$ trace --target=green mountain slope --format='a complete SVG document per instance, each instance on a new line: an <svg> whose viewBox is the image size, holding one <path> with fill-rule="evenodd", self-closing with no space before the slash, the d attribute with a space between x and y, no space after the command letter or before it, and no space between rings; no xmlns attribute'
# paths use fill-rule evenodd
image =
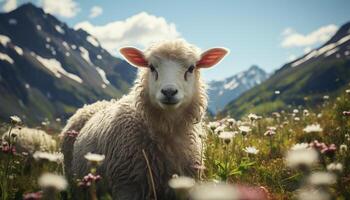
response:
<svg viewBox="0 0 350 200"><path fill-rule="evenodd" d="M251 112L261 114L269 113L280 110L289 105L303 105L309 107L313 107L316 102L320 102L325 95L332 97L341 90L345 88L350 81L350 22L341 27L335 35L325 44L321 47L312 51L296 60L285 65L267 80L261 84L249 90L235 100L229 103L221 114L228 114L235 117L240 117ZM275 94L277 90L280 94Z"/></svg>

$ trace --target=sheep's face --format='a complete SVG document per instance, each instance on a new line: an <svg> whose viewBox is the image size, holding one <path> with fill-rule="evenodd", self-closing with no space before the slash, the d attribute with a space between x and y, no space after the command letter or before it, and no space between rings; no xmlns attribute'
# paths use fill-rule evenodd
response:
<svg viewBox="0 0 350 200"><path fill-rule="evenodd" d="M197 74L195 70L195 63L187 65L180 62L175 61L166 59L162 59L158 62L149 64L148 81L148 88L150 99L153 104L158 106L163 109L167 109L178 108L182 106L188 105L192 100L196 87Z"/></svg>
<svg viewBox="0 0 350 200"><path fill-rule="evenodd" d="M194 50L191 46L185 43L176 41L174 42L162 43L156 48L148 54L147 59L143 52L133 47L127 47L120 49L121 54L126 58L131 65L138 67L142 67L148 70L146 74L148 83L148 91L151 102L162 109L177 109L185 106L191 103L195 94L197 94L199 75L198 70L201 68L208 68L218 63L228 52L228 50L221 48L216 48L210 49L199 55Z"/></svg>

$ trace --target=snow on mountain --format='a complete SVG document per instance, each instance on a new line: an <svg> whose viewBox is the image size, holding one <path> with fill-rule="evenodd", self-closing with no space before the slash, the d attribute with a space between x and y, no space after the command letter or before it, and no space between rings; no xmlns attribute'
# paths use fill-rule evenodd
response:
<svg viewBox="0 0 350 200"><path fill-rule="evenodd" d="M247 70L239 73L233 76L221 81L212 81L208 83L209 87L208 89L209 101L209 110L214 113L215 113L223 109L226 104L236 98L241 94L247 90L259 84L268 78L268 74L260 68L256 66L252 66Z"/></svg>
<svg viewBox="0 0 350 200"><path fill-rule="evenodd" d="M83 80L78 76L74 74L67 72L62 66L60 62L53 58L48 59L46 58L41 57L37 55L36 58L41 64L54 74L57 78L61 78L62 75L64 75L69 78L79 83L83 83Z"/></svg>
<svg viewBox="0 0 350 200"><path fill-rule="evenodd" d="M350 30L343 26L342 30L340 30L338 35L328 42L319 48L315 49L301 57L291 62L290 65L292 67L296 67L301 65L307 62L311 62L315 59L320 59L328 57L333 55L334 56L340 58L343 53L345 57L347 53L346 52L350 47L348 46L347 45L350 40Z"/></svg>
<svg viewBox="0 0 350 200"><path fill-rule="evenodd" d="M312 109L316 105L324 101L324 96L336 97L342 94L347 87L350 81L350 22L347 22L339 28L337 32L333 35L331 39L318 48L311 50L307 53L291 62L285 64L266 80L261 84L245 92L233 101L229 102L220 114L239 118L250 113L255 113L261 115L270 113L285 109L289 105L305 107Z"/></svg>
<svg viewBox="0 0 350 200"><path fill-rule="evenodd" d="M6 61L11 64L15 64L14 63L13 59L6 54L2 53L0 53L0 60L2 60Z"/></svg>
<svg viewBox="0 0 350 200"><path fill-rule="evenodd" d="M101 47L96 39L83 30L74 30L53 16L45 13L43 9L37 7L32 4L27 3L8 13L0 13L0 120L7 120L10 115L17 115L24 119L30 124L37 124L46 119L67 118L78 108L88 103L103 99L119 98L128 91L136 75L136 69L122 60L111 55Z"/></svg>
<svg viewBox="0 0 350 200"><path fill-rule="evenodd" d="M0 33L0 43L4 46L8 45L6 44L8 43L12 40L7 36L5 35L1 35Z"/></svg>
<svg viewBox="0 0 350 200"><path fill-rule="evenodd" d="M90 36L87 36L86 40L96 47L100 46L99 45L99 42L92 36L88 35Z"/></svg>

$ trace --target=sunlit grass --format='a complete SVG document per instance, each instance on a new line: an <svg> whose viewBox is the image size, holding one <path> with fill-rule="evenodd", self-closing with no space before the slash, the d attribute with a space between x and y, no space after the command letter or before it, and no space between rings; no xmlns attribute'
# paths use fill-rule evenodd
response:
<svg viewBox="0 0 350 200"><path fill-rule="evenodd" d="M202 153L203 164L196 167L198 171L197 177L193 177L197 183L210 182L232 184L239 190L241 185L246 185L261 189L272 198L279 199L290 199L294 197L305 199L308 194L328 196L332 198L343 199L350 196L350 156L348 148L350 144L350 117L348 112L350 108L350 92L344 92L340 97L326 98L316 109L312 111L302 107L290 106L277 112L262 116L248 115L240 120L229 118L205 120L204 127L206 131L201 137L204 149ZM43 154L31 152L16 152L16 135L12 136L10 131L9 136L2 139L0 156L0 182L2 199L15 199L41 197L46 195L47 189L37 182L44 172L64 176L62 160L53 153L59 149ZM86 158L92 163L90 173L78 180L68 180L69 186L53 190L55 198L70 198L74 195L90 196L92 199L96 199L96 182L103 178L96 174L96 169L104 157L90 154ZM296 158L286 157L287 153L303 148L314 149L318 155L318 164L303 163L302 158ZM0 129L4 132L21 125L13 118L9 124L2 125ZM191 180L183 178L178 182L172 183L178 188L189 188L188 183L192 184ZM56 139L60 143L58 135L52 132ZM75 191L84 191L81 193L72 194ZM181 180L186 180L184 187ZM186 198L181 194L179 198ZM111 198L107 194L106 199Z"/></svg>

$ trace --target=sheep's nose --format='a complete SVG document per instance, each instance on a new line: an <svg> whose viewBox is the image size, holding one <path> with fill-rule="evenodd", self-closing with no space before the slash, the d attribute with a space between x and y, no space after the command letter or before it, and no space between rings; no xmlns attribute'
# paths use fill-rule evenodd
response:
<svg viewBox="0 0 350 200"><path fill-rule="evenodd" d="M161 89L161 92L165 97L170 98L174 97L178 92L178 90L173 86L166 86L168 87L163 87L165 88Z"/></svg>

